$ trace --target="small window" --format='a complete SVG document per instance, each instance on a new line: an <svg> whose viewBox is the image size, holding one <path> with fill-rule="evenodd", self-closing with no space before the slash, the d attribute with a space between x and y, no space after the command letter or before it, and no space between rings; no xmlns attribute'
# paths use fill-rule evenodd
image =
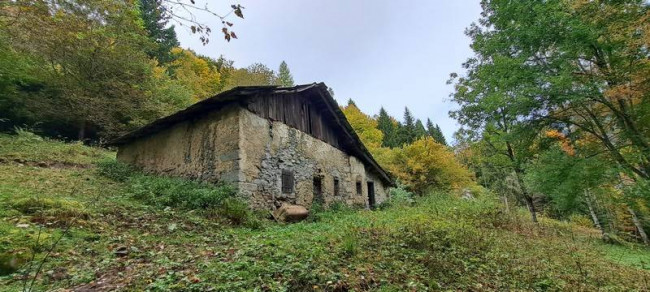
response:
<svg viewBox="0 0 650 292"><path fill-rule="evenodd" d="M294 176L292 171L288 170L282 170L282 193L293 193L294 183Z"/></svg>
<svg viewBox="0 0 650 292"><path fill-rule="evenodd" d="M334 196L339 196L340 194L340 183L338 178L334 178Z"/></svg>
<svg viewBox="0 0 650 292"><path fill-rule="evenodd" d="M362 195L362 183L359 181L357 181L356 184L356 189L357 195Z"/></svg>

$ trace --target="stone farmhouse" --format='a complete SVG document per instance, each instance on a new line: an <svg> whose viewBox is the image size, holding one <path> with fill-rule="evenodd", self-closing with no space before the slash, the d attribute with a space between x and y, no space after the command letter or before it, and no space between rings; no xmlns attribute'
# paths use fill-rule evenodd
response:
<svg viewBox="0 0 650 292"><path fill-rule="evenodd" d="M164 175L185 177L214 183L227 182L237 186L241 197L249 202L252 208L274 210L284 203L299 205L309 208L315 201L328 205L336 201L351 205L361 205L371 208L388 198L387 188L393 185L393 181L374 159L354 131L323 82L292 87L264 86L238 87L202 101L174 114L160 119L115 140L111 144L119 147L117 159L135 166L145 171Z"/></svg>

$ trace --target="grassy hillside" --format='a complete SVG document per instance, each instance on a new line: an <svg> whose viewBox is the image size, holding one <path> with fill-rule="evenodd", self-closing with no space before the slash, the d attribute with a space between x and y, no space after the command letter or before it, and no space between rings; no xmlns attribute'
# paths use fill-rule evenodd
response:
<svg viewBox="0 0 650 292"><path fill-rule="evenodd" d="M308 222L287 225L270 222L243 209L225 187L215 187L174 179L152 177L125 169L114 163L114 153L101 149L41 139L28 133L17 136L0 136L0 285L7 291L20 291L33 284L34 291L58 288L101 290L205 290L212 287L219 291L255 290L262 291L321 290L325 291L370 290L382 291L469 290L646 290L650 272L646 270L650 255L647 249L634 246L612 246L601 244L596 230L543 218L538 225L530 224L526 213L505 213L497 200L487 197L469 201L444 194L434 194L411 205L395 202L379 211L351 210L341 207L312 216Z"/></svg>

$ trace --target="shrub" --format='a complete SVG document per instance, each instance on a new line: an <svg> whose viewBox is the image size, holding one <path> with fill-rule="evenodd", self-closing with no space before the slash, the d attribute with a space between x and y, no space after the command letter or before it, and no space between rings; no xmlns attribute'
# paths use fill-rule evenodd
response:
<svg viewBox="0 0 650 292"><path fill-rule="evenodd" d="M99 174L119 182L124 182L134 174L134 169L130 165L113 160L104 160L97 163L98 169Z"/></svg>
<svg viewBox="0 0 650 292"><path fill-rule="evenodd" d="M227 184L214 185L209 183L201 182L178 178L149 175L136 171L129 165L112 160L108 160L98 163L98 172L102 175L116 181L128 183L128 193L133 197L139 200L147 202L148 204L163 207L176 207L188 209L208 209L220 206L224 199L233 197L236 193L235 188Z"/></svg>
<svg viewBox="0 0 650 292"><path fill-rule="evenodd" d="M418 140L401 148L394 148L390 156L389 163L386 165L387 169L412 190L419 194L423 194L432 190L454 190L461 189L473 184L474 179L472 173L457 160L453 152L447 147L438 143L432 137L426 137Z"/></svg>
<svg viewBox="0 0 650 292"><path fill-rule="evenodd" d="M322 217L327 212L321 202L313 202L311 206L311 208L309 208L309 212L308 217L304 220L307 222L317 222L323 219Z"/></svg>
<svg viewBox="0 0 650 292"><path fill-rule="evenodd" d="M148 204L163 207L177 207L187 209L207 209L219 207L223 200L234 196L236 192L234 188L227 184L213 185L206 183L187 180L179 178L161 177L150 175L137 174L129 179L130 185L129 191L132 197L147 202Z"/></svg>
<svg viewBox="0 0 650 292"><path fill-rule="evenodd" d="M573 224L584 227L593 228L594 225L592 220L587 216L586 215L573 213L569 216L568 221Z"/></svg>
<svg viewBox="0 0 650 292"><path fill-rule="evenodd" d="M403 184L398 183L398 186L389 190L390 198L388 202L389 205L410 205L414 203L415 194L407 190Z"/></svg>
<svg viewBox="0 0 650 292"><path fill-rule="evenodd" d="M112 160L107 160L98 163L98 170L100 174L116 181L127 183L128 194L132 197L153 206L178 208L194 210L206 210L210 214L226 219L232 224L241 225L252 228L257 228L261 227L261 222L245 202L235 197L237 191L231 184L214 184L189 180L181 178L177 178L149 175L136 171L129 165Z"/></svg>
<svg viewBox="0 0 650 292"><path fill-rule="evenodd" d="M231 197L223 200L216 209L217 213L223 217L229 220L234 224L240 225L248 222L254 220L254 216L246 203L236 198Z"/></svg>
<svg viewBox="0 0 650 292"><path fill-rule="evenodd" d="M355 210L354 207L350 206L349 206L343 202L337 201L332 203L328 206L328 210L331 212L341 213L346 212L350 212Z"/></svg>
<svg viewBox="0 0 650 292"><path fill-rule="evenodd" d="M16 141L23 142L33 142L31 143L40 142L44 140L41 136L40 136L27 129L25 129L20 127L16 127L15 126L14 131L16 135Z"/></svg>

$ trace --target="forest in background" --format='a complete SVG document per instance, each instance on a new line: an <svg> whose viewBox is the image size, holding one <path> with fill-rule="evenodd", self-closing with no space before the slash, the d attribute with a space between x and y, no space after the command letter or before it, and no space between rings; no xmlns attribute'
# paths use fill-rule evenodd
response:
<svg viewBox="0 0 650 292"><path fill-rule="evenodd" d="M245 68L235 68L232 61L222 57L216 60L180 47L173 25L169 23L173 18L164 1L154 0L128 1L104 1L82 0L78 1L30 1L8 2L0 4L0 94L1 130L10 131L17 127L26 127L42 135L69 140L81 140L92 143L101 143L126 133L156 119L184 108L191 104L236 86L255 85L294 85L286 62L282 62L276 72L260 62ZM202 28L192 25L193 32Z"/></svg>
<svg viewBox="0 0 650 292"><path fill-rule="evenodd" d="M100 144L199 101L236 86L257 85L293 86L294 82L288 65L283 61L276 72L260 62L245 68L235 68L232 61L222 57L216 60L180 47L164 1L154 0L131 2L79 1L62 1L56 6L40 1L14 3L3 7L0 35L3 40L0 55L0 110L3 114L0 129L9 133L17 127L29 129L37 134L67 140L78 140L93 144ZM423 193L432 189L457 189L470 183L472 177L452 156L439 126L427 121L416 120L406 107L403 122L399 122L382 109L376 119L365 115L351 101L342 108L366 145L383 165L397 176L411 190Z"/></svg>
<svg viewBox="0 0 650 292"><path fill-rule="evenodd" d="M455 145L448 146L437 125L414 119L407 108L402 121L388 115L383 109L376 115L365 114L351 101L342 108L356 131L378 162L394 176L406 190L422 195L434 190L497 194L507 207L526 206L535 222L539 213L552 218L590 223L597 227L606 241L629 240L647 242L650 190L650 110L648 99L650 92L650 19L648 5L642 1L592 1L572 0L537 3L511 3L507 1L484 1L482 18L467 29L475 55L463 64L464 72L451 74L449 82L455 89L452 99L460 108L450 114L462 125L455 138ZM283 62L277 72L260 63L237 69L225 56L216 60L180 47L163 0L122 1L76 0L72 1L22 1L0 3L0 130L10 132L16 127L25 127L44 136L99 144L205 98L238 85L293 85L293 80L287 64Z"/></svg>

